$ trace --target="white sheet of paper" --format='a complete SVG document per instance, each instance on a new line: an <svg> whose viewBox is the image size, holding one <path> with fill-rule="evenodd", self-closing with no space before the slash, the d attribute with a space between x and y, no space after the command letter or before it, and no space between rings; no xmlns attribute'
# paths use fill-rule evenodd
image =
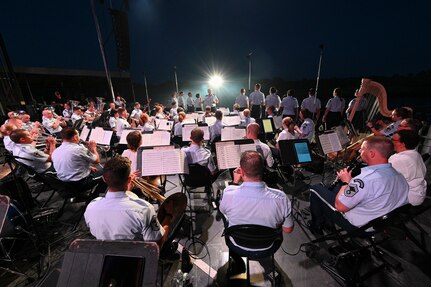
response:
<svg viewBox="0 0 431 287"><path fill-rule="evenodd" d="M324 154L335 152L342 150L342 147L337 135L334 131L330 133L326 133L319 135L319 140Z"/></svg>
<svg viewBox="0 0 431 287"><path fill-rule="evenodd" d="M213 116L209 116L211 117L205 117L204 120L205 123L209 125L207 126L211 126L216 122L216 118Z"/></svg>
<svg viewBox="0 0 431 287"><path fill-rule="evenodd" d="M172 130L174 123L173 121L170 121L166 119L155 119L156 128L157 130L170 131Z"/></svg>
<svg viewBox="0 0 431 287"><path fill-rule="evenodd" d="M221 131L221 141L229 141L233 140L244 139L246 135L246 129L240 129L233 127L224 127Z"/></svg>
<svg viewBox="0 0 431 287"><path fill-rule="evenodd" d="M164 131L154 131L153 133L143 134L142 137L142 145L140 146L155 146L166 145L170 145L170 132Z"/></svg>
<svg viewBox="0 0 431 287"><path fill-rule="evenodd" d="M83 141L86 141L89 133L90 133L90 129L86 126L84 126L82 130L80 135L80 139Z"/></svg>
<svg viewBox="0 0 431 287"><path fill-rule="evenodd" d="M276 129L282 129L282 116L274 116L273 119L274 125Z"/></svg>
<svg viewBox="0 0 431 287"><path fill-rule="evenodd" d="M125 129L124 131L123 129L120 139L119 144L127 144L127 140L126 138L129 133L133 131L135 131L135 129Z"/></svg>
<svg viewBox="0 0 431 287"><path fill-rule="evenodd" d="M183 174L188 172L187 168L187 164L185 162L185 156L184 152L179 149L169 148L153 148L155 149L142 150L142 163L141 170L142 176L160 175Z"/></svg>
<svg viewBox="0 0 431 287"><path fill-rule="evenodd" d="M217 142L216 145L217 165L218 163L219 170L234 168L240 167L240 159L242 152L250 150L256 150L255 144L235 145L233 141L228 142Z"/></svg>
<svg viewBox="0 0 431 287"><path fill-rule="evenodd" d="M241 121L241 119L239 115L237 116L227 116L223 117L223 118L222 122L227 126L236 126L240 125Z"/></svg>

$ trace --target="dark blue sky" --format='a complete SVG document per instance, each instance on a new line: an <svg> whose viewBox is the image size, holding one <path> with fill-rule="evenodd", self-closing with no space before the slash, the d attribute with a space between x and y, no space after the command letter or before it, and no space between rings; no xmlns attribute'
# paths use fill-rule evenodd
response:
<svg viewBox="0 0 431 287"><path fill-rule="evenodd" d="M253 51L253 78L266 78L279 77L289 80L316 78L320 43L325 44L321 78L415 73L431 68L431 34L429 14L431 6L429 1L334 1L242 0L130 0L129 27L131 47L131 70L134 81L142 81L142 71L146 71L149 83L157 83L173 79L172 66L177 65L179 80L199 81L214 70L220 71L232 80L247 77L248 70L247 53ZM90 0L32 1L24 0L0 1L0 31L3 35L14 66L28 66L103 70L90 4ZM111 28L111 20L107 7L111 1L105 0L104 6L97 0L96 4L103 35L106 40ZM116 56L112 34L106 43L109 66L116 71ZM112 0L114 8L120 8L121 0Z"/></svg>

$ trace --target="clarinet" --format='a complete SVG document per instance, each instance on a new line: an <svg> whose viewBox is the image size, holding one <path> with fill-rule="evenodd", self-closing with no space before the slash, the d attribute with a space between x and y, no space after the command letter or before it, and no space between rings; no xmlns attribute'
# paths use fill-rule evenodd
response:
<svg viewBox="0 0 431 287"><path fill-rule="evenodd" d="M354 169L360 165L361 164L362 164L361 156L358 156L350 162L347 166L347 171L350 171ZM329 186L328 188L329 190L333 190L341 181L341 179L337 176L334 180Z"/></svg>

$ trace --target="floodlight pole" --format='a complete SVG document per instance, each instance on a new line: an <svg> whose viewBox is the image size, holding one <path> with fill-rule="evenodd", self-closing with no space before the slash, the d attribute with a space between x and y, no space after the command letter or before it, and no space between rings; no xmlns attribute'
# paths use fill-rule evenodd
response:
<svg viewBox="0 0 431 287"><path fill-rule="evenodd" d="M177 67L175 66L173 66L174 72L175 81L176 89L176 90L177 95L179 91L178 84L177 71Z"/></svg>
<svg viewBox="0 0 431 287"><path fill-rule="evenodd" d="M105 71L108 83L112 98L112 102L116 101L115 100L115 96L111 79L110 73L108 68L104 50L104 48L101 33L97 15L96 13L95 4L95 0L90 0L92 9L92 12L94 20L100 48L101 53Z"/></svg>
<svg viewBox="0 0 431 287"><path fill-rule="evenodd" d="M252 66L252 52L250 52L247 57L249 60L249 66L248 83L248 90L250 93L251 89L251 82Z"/></svg>
<svg viewBox="0 0 431 287"><path fill-rule="evenodd" d="M147 82L145 72L142 73L144 77L144 82L146 95L148 108L148 115L150 112L151 111L149 101L150 103L149 97L147 85Z"/></svg>
<svg viewBox="0 0 431 287"><path fill-rule="evenodd" d="M320 55L318 69L316 84L315 92L314 105L315 103L317 98L318 88L320 77L321 66L323 55L323 49L324 47L322 43L319 47L320 47Z"/></svg>

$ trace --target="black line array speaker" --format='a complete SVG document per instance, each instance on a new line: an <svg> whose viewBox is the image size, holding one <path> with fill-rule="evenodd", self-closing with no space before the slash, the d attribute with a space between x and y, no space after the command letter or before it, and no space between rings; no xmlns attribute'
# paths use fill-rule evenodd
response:
<svg viewBox="0 0 431 287"><path fill-rule="evenodd" d="M128 70L130 67L130 46L129 39L128 20L127 13L117 10L111 8L111 13L114 32L116 45L117 57L117 65L119 69L124 70Z"/></svg>

